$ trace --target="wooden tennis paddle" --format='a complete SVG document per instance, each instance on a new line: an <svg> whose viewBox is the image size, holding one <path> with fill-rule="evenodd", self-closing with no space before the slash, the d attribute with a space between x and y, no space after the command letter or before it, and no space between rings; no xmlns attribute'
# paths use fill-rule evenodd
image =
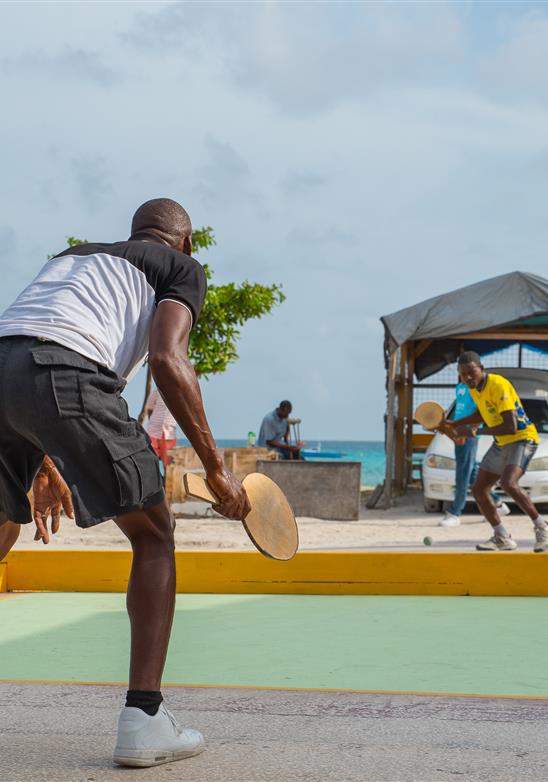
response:
<svg viewBox="0 0 548 782"><path fill-rule="evenodd" d="M438 403L434 401L425 401L416 408L414 415L415 420L427 430L435 430L443 422L445 415L444 408Z"/></svg>
<svg viewBox="0 0 548 782"><path fill-rule="evenodd" d="M257 549L264 555L277 560L289 560L294 556L298 548L298 529L293 511L281 488L267 476L259 473L250 473L242 481L251 505L251 510L242 522L249 537ZM215 504L219 502L218 498L210 489L204 477L194 473L185 473L183 477L185 489L188 495Z"/></svg>

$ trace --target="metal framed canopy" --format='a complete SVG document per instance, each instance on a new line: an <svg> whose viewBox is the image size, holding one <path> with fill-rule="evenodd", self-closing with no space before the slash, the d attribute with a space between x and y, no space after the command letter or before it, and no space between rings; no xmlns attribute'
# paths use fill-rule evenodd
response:
<svg viewBox="0 0 548 782"><path fill-rule="evenodd" d="M404 492L412 476L413 452L413 419L415 379L421 381L434 375L455 362L462 350L474 350L483 356L516 344L520 345L517 365L521 365L522 347L548 354L548 280L533 274L517 271L486 280L434 297L381 318L384 328L384 353L387 372L387 405L385 435L386 471L383 489L377 492L377 501L385 507L389 506L394 495Z"/></svg>

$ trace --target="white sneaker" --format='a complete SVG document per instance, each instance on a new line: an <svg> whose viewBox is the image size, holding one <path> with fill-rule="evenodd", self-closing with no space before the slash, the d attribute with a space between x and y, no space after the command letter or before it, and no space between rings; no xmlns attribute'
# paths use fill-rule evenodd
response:
<svg viewBox="0 0 548 782"><path fill-rule="evenodd" d="M440 520L439 525L443 527L455 527L460 525L460 518L457 516L448 512L445 512L444 517Z"/></svg>
<svg viewBox="0 0 548 782"><path fill-rule="evenodd" d="M517 543L510 537L504 537L495 534L488 540L484 543L477 544L476 549L479 551L512 551L517 549Z"/></svg>
<svg viewBox="0 0 548 782"><path fill-rule="evenodd" d="M133 707L124 707L119 717L117 745L114 752L114 762L120 765L139 767L149 767L197 755L205 749L205 743L202 734L192 729L180 729L175 719L162 702L156 715L150 716L140 709Z"/></svg>
<svg viewBox="0 0 548 782"><path fill-rule="evenodd" d="M496 505L496 507L499 517L503 517L508 515L512 512L510 508L506 503L502 502L498 505Z"/></svg>
<svg viewBox="0 0 548 782"><path fill-rule="evenodd" d="M536 543L534 548L534 552L544 552L548 551L548 525L543 528L535 528Z"/></svg>

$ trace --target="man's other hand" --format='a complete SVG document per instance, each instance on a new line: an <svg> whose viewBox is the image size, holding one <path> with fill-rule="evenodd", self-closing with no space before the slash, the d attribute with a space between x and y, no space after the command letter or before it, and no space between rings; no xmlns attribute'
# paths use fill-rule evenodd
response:
<svg viewBox="0 0 548 782"><path fill-rule="evenodd" d="M447 435L448 436L452 436L454 432L454 422L444 418L436 428L439 431Z"/></svg>
<svg viewBox="0 0 548 782"><path fill-rule="evenodd" d="M447 419L444 419L435 430L438 431L450 438L454 442L459 445L458 438L456 434L456 429L455 422Z"/></svg>
<svg viewBox="0 0 548 782"><path fill-rule="evenodd" d="M251 508L246 492L241 482L228 470L224 466L218 469L207 473L206 478L208 484L211 489L218 498L219 502L212 506L215 511L228 518L242 520L247 516Z"/></svg>
<svg viewBox="0 0 548 782"><path fill-rule="evenodd" d="M49 543L48 519L51 514L51 534L56 534L60 527L60 518L62 508L70 518L74 518L74 513L70 491L67 485L49 457L45 456L44 461L33 483L33 516L36 526L35 541L41 540L45 544Z"/></svg>
<svg viewBox="0 0 548 782"><path fill-rule="evenodd" d="M462 426L456 426L454 430L455 437L467 439L475 437L477 432L477 428L469 425Z"/></svg>

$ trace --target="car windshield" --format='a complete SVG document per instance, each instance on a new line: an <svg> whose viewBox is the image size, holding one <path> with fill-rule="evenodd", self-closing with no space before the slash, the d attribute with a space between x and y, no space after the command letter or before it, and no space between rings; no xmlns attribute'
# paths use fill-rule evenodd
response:
<svg viewBox="0 0 548 782"><path fill-rule="evenodd" d="M523 406L528 417L535 425L537 429L540 433L548 433L548 404L546 398L522 398ZM455 411L455 403L453 403L446 413L448 419L453 420Z"/></svg>

